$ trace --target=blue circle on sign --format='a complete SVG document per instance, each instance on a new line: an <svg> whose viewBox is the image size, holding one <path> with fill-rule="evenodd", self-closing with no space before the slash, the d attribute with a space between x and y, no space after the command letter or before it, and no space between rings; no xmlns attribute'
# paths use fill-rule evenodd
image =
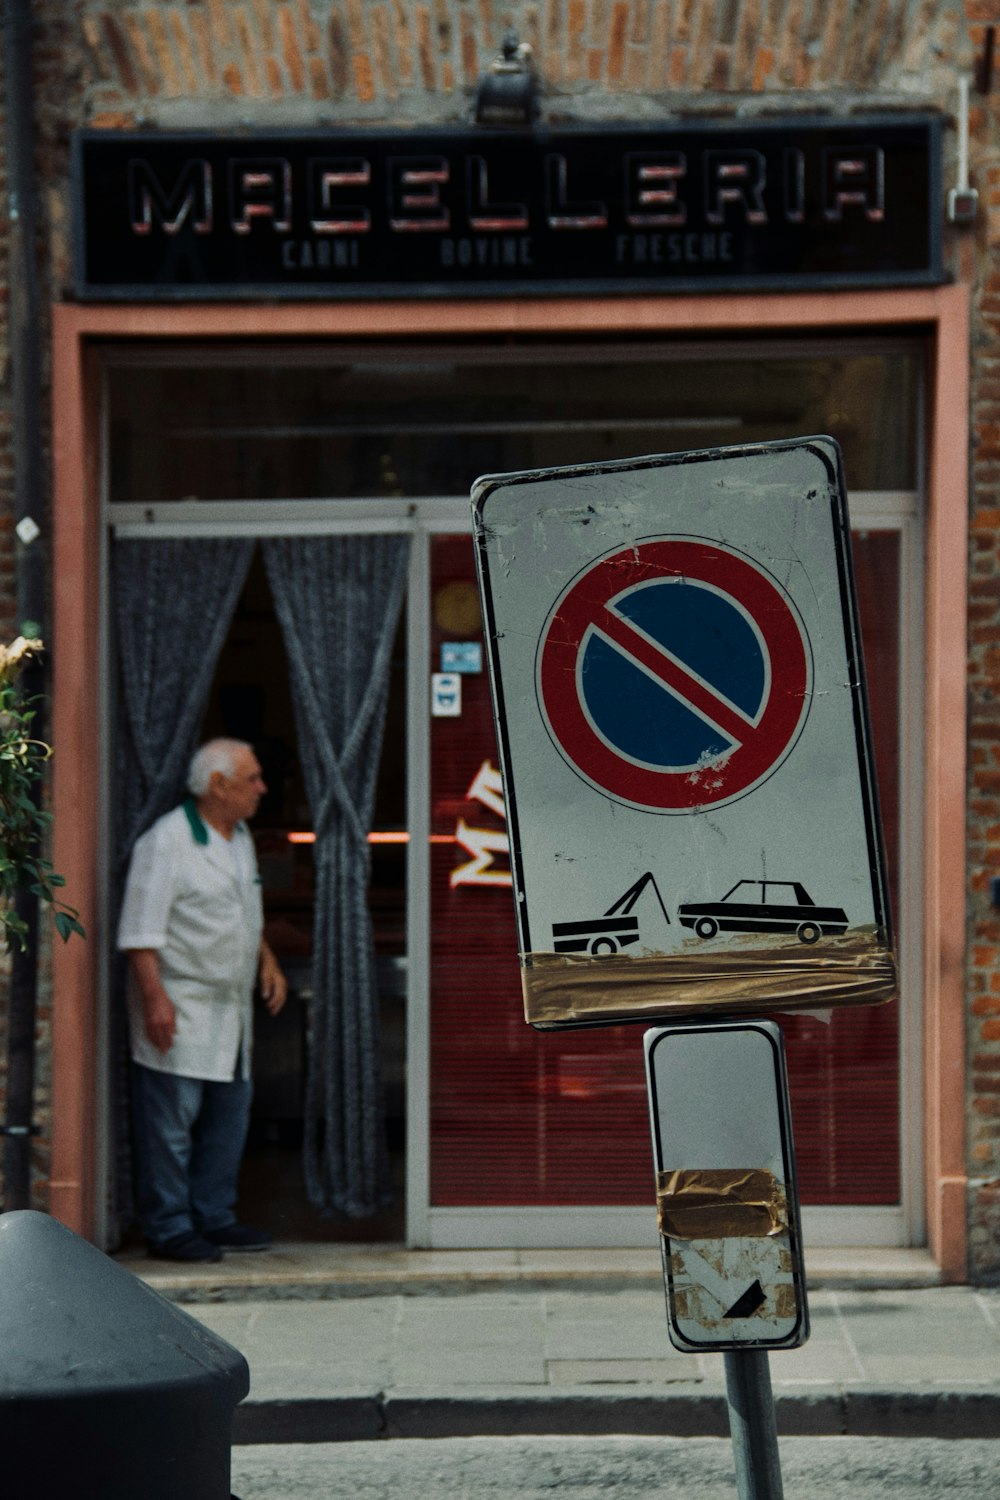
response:
<svg viewBox="0 0 1000 1500"><path fill-rule="evenodd" d="M683 665L687 672L704 682L720 698L735 706L752 722L758 719L769 685L768 657L758 630L736 601L710 584L686 577L645 582L608 601L609 608ZM580 657L580 699L595 732L614 751L641 766L679 771L695 767L732 749L732 740L680 697L664 690L663 680L653 677L597 631L590 631Z"/></svg>

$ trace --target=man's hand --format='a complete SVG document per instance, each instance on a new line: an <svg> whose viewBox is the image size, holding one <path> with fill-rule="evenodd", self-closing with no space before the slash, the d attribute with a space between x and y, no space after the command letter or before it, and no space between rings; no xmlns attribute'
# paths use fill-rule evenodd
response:
<svg viewBox="0 0 1000 1500"><path fill-rule="evenodd" d="M146 1035L153 1046L163 1054L171 1049L176 1029L176 1010L160 980L158 953L154 950L130 950L129 957L132 969L140 991Z"/></svg>
<svg viewBox="0 0 1000 1500"><path fill-rule="evenodd" d="M282 1009L287 999L287 981L277 962L275 956L266 943L261 941L259 974L261 993L269 1014L275 1017Z"/></svg>
<svg viewBox="0 0 1000 1500"><path fill-rule="evenodd" d="M143 996L144 1023L147 1036L154 1047L162 1053L168 1052L172 1045L176 1029L176 1009L164 990L158 995Z"/></svg>

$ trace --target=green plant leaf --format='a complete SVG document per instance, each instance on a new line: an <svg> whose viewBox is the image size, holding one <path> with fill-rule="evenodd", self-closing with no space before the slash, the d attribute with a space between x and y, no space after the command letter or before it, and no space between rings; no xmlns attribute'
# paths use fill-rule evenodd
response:
<svg viewBox="0 0 1000 1500"><path fill-rule="evenodd" d="M63 911L57 911L54 915L55 924L59 935L64 941L68 941L69 937L75 933L82 937L86 937L85 929L75 916Z"/></svg>

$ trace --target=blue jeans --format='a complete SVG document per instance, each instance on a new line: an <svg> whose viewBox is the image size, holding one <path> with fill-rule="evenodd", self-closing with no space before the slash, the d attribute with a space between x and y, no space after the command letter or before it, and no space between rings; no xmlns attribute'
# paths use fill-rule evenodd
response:
<svg viewBox="0 0 1000 1500"><path fill-rule="evenodd" d="M161 1244L186 1232L216 1230L234 1223L238 1173L248 1130L252 1092L252 1081L238 1078L227 1082L212 1082L160 1072L133 1063L133 1094L138 1173L137 1205L144 1235L151 1244Z"/></svg>

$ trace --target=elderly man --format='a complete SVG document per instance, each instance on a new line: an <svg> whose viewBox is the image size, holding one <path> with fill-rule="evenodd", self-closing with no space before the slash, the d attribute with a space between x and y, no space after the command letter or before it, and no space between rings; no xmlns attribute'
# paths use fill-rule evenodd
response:
<svg viewBox="0 0 1000 1500"><path fill-rule="evenodd" d="M224 1250L258 1250L270 1247L270 1235L236 1221L237 1175L248 1129L251 1097L252 995L256 974L269 1013L276 1016L286 1001L286 981L262 935L262 902L253 841L246 825L266 791L259 762L249 744L218 738L202 746L191 759L188 800L156 822L134 845L117 941L130 960L129 1007L138 1166L138 1209L150 1254L179 1262L219 1261Z"/></svg>

